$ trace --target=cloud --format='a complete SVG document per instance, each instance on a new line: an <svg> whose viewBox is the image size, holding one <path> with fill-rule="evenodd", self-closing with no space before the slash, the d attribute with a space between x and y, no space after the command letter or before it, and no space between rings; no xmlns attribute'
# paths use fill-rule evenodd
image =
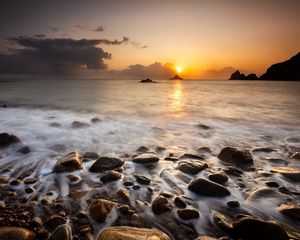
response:
<svg viewBox="0 0 300 240"><path fill-rule="evenodd" d="M175 71L174 70L174 65L169 63L165 64L159 63L160 62L156 62L147 66L146 66L139 64L131 65L127 68L122 70L112 70L108 72L115 78L123 78L129 79L127 78L136 79L150 78L159 79L167 79L174 75Z"/></svg>
<svg viewBox="0 0 300 240"><path fill-rule="evenodd" d="M96 45L103 43L103 40L95 39L82 39L78 40L69 38L58 38L52 39L48 38L26 37L11 38L11 40L22 48L11 49L9 54L0 54L0 73L31 74L61 74L71 72L80 68L87 69L106 69L106 65L104 61L111 58L111 54L105 51Z"/></svg>
<svg viewBox="0 0 300 240"><path fill-rule="evenodd" d="M60 30L56 27L53 27L50 26L46 27L47 29L53 32L57 32Z"/></svg>
<svg viewBox="0 0 300 240"><path fill-rule="evenodd" d="M97 26L94 30L94 31L99 32L103 32L104 30L105 29L101 26Z"/></svg>
<svg viewBox="0 0 300 240"><path fill-rule="evenodd" d="M237 69L235 69L231 67L225 67L225 68L218 70L214 69L210 69L202 73L200 77L203 79L228 79L228 77Z"/></svg>
<svg viewBox="0 0 300 240"><path fill-rule="evenodd" d="M123 39L121 40L115 40L117 39L113 40L101 39L97 40L100 42L98 44L112 45L116 45L127 44L129 42L129 38L127 37L123 37Z"/></svg>
<svg viewBox="0 0 300 240"><path fill-rule="evenodd" d="M140 44L142 43L135 42L131 41L133 42L130 42L133 47L144 49L148 47L148 46Z"/></svg>

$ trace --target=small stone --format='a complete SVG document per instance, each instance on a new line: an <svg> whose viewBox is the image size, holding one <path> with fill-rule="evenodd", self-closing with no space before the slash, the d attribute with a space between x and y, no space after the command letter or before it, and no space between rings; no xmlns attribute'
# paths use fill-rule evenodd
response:
<svg viewBox="0 0 300 240"><path fill-rule="evenodd" d="M37 217L36 217L32 219L30 225L34 228L38 228L39 229L43 227L43 222L41 218Z"/></svg>
<svg viewBox="0 0 300 240"><path fill-rule="evenodd" d="M265 184L270 187L273 187L278 188L279 186L280 185L276 182L270 181L271 182L266 182Z"/></svg>
<svg viewBox="0 0 300 240"><path fill-rule="evenodd" d="M172 205L168 202L166 198L162 196L158 196L157 199L156 197L152 203L152 211L155 213L153 214L159 215L172 210Z"/></svg>
<svg viewBox="0 0 300 240"><path fill-rule="evenodd" d="M145 164L156 163L159 161L159 158L155 155L151 153L145 153L141 154L137 156L132 159L132 162L141 164Z"/></svg>
<svg viewBox="0 0 300 240"><path fill-rule="evenodd" d="M192 174L196 174L205 169L209 166L208 165L202 161L198 160L194 160L190 161L186 160L183 160L178 163L177 169L185 173Z"/></svg>
<svg viewBox="0 0 300 240"><path fill-rule="evenodd" d="M223 185L228 181L228 177L225 174L221 173L213 173L215 174L210 174L208 177L208 179L219 184Z"/></svg>
<svg viewBox="0 0 300 240"><path fill-rule="evenodd" d="M162 146L158 146L154 149L158 152L161 152L167 150L167 148Z"/></svg>
<svg viewBox="0 0 300 240"><path fill-rule="evenodd" d="M183 208L185 209L181 209L177 210L177 213L180 218L184 220L187 220L196 219L200 217L199 211L195 209L191 208Z"/></svg>
<svg viewBox="0 0 300 240"><path fill-rule="evenodd" d="M92 172L99 172L109 170L113 170L121 167L124 163L124 161L118 158L108 157L99 157L90 168L89 171Z"/></svg>
<svg viewBox="0 0 300 240"><path fill-rule="evenodd" d="M128 190L124 188L122 188L117 191L117 195L121 197L125 202L129 202L130 200L130 194Z"/></svg>
<svg viewBox="0 0 300 240"><path fill-rule="evenodd" d="M197 177L189 183L188 188L191 191L203 196L218 197L224 197L230 195L230 193L228 189L221 185L206 179L199 177Z"/></svg>
<svg viewBox="0 0 300 240"><path fill-rule="evenodd" d="M101 177L100 176L100 180L104 183L106 183L119 180L120 178L121 180L122 174L116 171L111 170L113 171L108 171L106 174Z"/></svg>
<svg viewBox="0 0 300 240"><path fill-rule="evenodd" d="M160 195L165 197L166 198L173 198L174 196L175 195L170 192L167 192L165 191L160 194Z"/></svg>
<svg viewBox="0 0 300 240"><path fill-rule="evenodd" d="M243 173L244 172L240 169L233 166L229 166L223 169L223 170L226 174L238 177L242 177L241 176Z"/></svg>
<svg viewBox="0 0 300 240"><path fill-rule="evenodd" d="M59 215L55 215L57 214L53 215L45 222L45 223L47 227L53 230L60 226L65 224L67 221L68 220L63 217Z"/></svg>
<svg viewBox="0 0 300 240"><path fill-rule="evenodd" d="M77 129L87 127L89 126L89 124L78 121L73 121L72 126L73 129Z"/></svg>
<svg viewBox="0 0 300 240"><path fill-rule="evenodd" d="M181 154L180 159L193 159L200 160L204 160L206 159L202 156L188 153L186 153L182 155Z"/></svg>
<svg viewBox="0 0 300 240"><path fill-rule="evenodd" d="M61 124L56 122L53 122L49 124L49 126L58 128L61 127Z"/></svg>
<svg viewBox="0 0 300 240"><path fill-rule="evenodd" d="M20 142L20 139L17 137L13 135L11 135L7 133L0 133L0 147L5 147L15 143Z"/></svg>
<svg viewBox="0 0 300 240"><path fill-rule="evenodd" d="M134 185L131 187L135 190L137 190L141 188L139 185Z"/></svg>
<svg viewBox="0 0 300 240"><path fill-rule="evenodd" d="M134 183L130 181L125 181L124 180L123 185L129 187L134 185Z"/></svg>
<svg viewBox="0 0 300 240"><path fill-rule="evenodd" d="M140 176L136 175L135 174L136 180L139 184L145 185L149 185L151 182L152 181L148 178L144 176Z"/></svg>
<svg viewBox="0 0 300 240"><path fill-rule="evenodd" d="M230 208L238 208L240 205L239 201L235 200L230 200L232 201L228 201L227 204Z"/></svg>
<svg viewBox="0 0 300 240"><path fill-rule="evenodd" d="M129 213L130 207L127 205L121 205L118 209L120 213L124 214L122 215L127 215Z"/></svg>
<svg viewBox="0 0 300 240"><path fill-rule="evenodd" d="M88 209L89 211L89 213L92 219L98 222L105 222L106 219L108 215L111 211L115 205L116 204L112 202L104 199L95 199L90 205Z"/></svg>
<svg viewBox="0 0 300 240"><path fill-rule="evenodd" d="M24 183L29 185L32 184L36 183L38 180L37 178L26 178L24 181Z"/></svg>
<svg viewBox="0 0 300 240"><path fill-rule="evenodd" d="M64 172L69 172L83 169L82 158L82 157L79 152L72 152L67 155L62 157L63 158L58 159L54 167L54 171L59 173Z"/></svg>
<svg viewBox="0 0 300 240"><path fill-rule="evenodd" d="M32 232L24 228L18 227L0 227L0 239L3 240L35 240L35 234Z"/></svg>
<svg viewBox="0 0 300 240"><path fill-rule="evenodd" d="M18 179L15 179L11 181L10 184L12 186L16 186L22 184L22 181Z"/></svg>
<svg viewBox="0 0 300 240"><path fill-rule="evenodd" d="M24 146L20 148L16 151L23 154L27 154L31 152L31 150L28 146Z"/></svg>
<svg viewBox="0 0 300 240"><path fill-rule="evenodd" d="M136 151L136 152L141 153L145 153L151 150L145 146L140 146Z"/></svg>
<svg viewBox="0 0 300 240"><path fill-rule="evenodd" d="M59 226L51 235L49 239L50 240L72 240L72 231L70 227L71 226L65 225L61 225L63 226Z"/></svg>
<svg viewBox="0 0 300 240"><path fill-rule="evenodd" d="M99 155L97 153L93 152L85 152L83 156L84 159L90 159L94 160L99 158Z"/></svg>
<svg viewBox="0 0 300 240"><path fill-rule="evenodd" d="M187 206L186 202L180 197L176 197L174 200L175 205L179 208L186 208Z"/></svg>
<svg viewBox="0 0 300 240"><path fill-rule="evenodd" d="M95 117L91 119L91 122L94 124L101 122L102 122L102 120L96 117Z"/></svg>
<svg viewBox="0 0 300 240"><path fill-rule="evenodd" d="M233 164L242 167L249 165L247 166L252 166L253 164L253 159L249 151L245 151L239 150L235 148L230 147L226 147L222 149L218 156L219 159L224 162Z"/></svg>
<svg viewBox="0 0 300 240"><path fill-rule="evenodd" d="M292 154L291 157L293 159L300 160L300 152L296 152Z"/></svg>
<svg viewBox="0 0 300 240"><path fill-rule="evenodd" d="M34 191L34 189L30 187L27 187L27 189L26 187L24 191L28 194L35 192Z"/></svg>

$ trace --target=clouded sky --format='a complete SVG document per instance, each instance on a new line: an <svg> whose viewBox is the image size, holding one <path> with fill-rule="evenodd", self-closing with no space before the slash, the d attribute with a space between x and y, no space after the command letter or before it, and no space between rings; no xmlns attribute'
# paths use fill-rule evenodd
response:
<svg viewBox="0 0 300 240"><path fill-rule="evenodd" d="M296 0L184 0L105 0L99 1L85 0L53 0L49 1L31 0L23 1L9 0L0 2L0 73L29 74L39 74L44 75L80 72L100 78L125 74L129 77L142 77L147 74L164 77L173 72L175 66L182 65L184 70L182 74L192 78L202 77L213 78L217 76L221 78L234 68L255 72L259 75L271 64L285 60L299 52L300 34L300 1Z"/></svg>

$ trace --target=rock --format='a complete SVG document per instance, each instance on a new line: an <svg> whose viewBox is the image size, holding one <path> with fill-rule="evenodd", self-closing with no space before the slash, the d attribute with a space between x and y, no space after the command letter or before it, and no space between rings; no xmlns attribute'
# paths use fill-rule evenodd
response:
<svg viewBox="0 0 300 240"><path fill-rule="evenodd" d="M282 214L286 216L294 219L300 221L300 207L299 207L295 205L286 204L282 204L277 210Z"/></svg>
<svg viewBox="0 0 300 240"><path fill-rule="evenodd" d="M93 201L88 208L89 212L90 215L92 219L98 222L105 222L106 218L111 211L115 205L115 203L104 199L97 199Z"/></svg>
<svg viewBox="0 0 300 240"><path fill-rule="evenodd" d="M109 171L104 175L101 177L100 176L100 180L104 183L115 181L121 179L122 175L122 174L116 171L110 170L112 171Z"/></svg>
<svg viewBox="0 0 300 240"><path fill-rule="evenodd" d="M140 146L136 151L136 152L141 153L145 153L151 150L145 146Z"/></svg>
<svg viewBox="0 0 300 240"><path fill-rule="evenodd" d="M98 240L172 240L169 236L162 232L154 228L149 229L145 228L139 228L124 226L119 226L115 227L112 227L104 229L100 234L98 238Z"/></svg>
<svg viewBox="0 0 300 240"><path fill-rule="evenodd" d="M172 205L168 202L166 198L162 196L158 196L157 199L156 197L152 203L152 211L155 213L153 214L159 215L172 210Z"/></svg>
<svg viewBox="0 0 300 240"><path fill-rule="evenodd" d="M186 153L182 155L181 154L180 159L193 159L200 160L204 160L206 159L202 156L188 153Z"/></svg>
<svg viewBox="0 0 300 240"><path fill-rule="evenodd" d="M23 154L27 154L31 152L31 150L28 146L24 146L20 148L16 151Z"/></svg>
<svg viewBox="0 0 300 240"><path fill-rule="evenodd" d="M276 198L280 199L281 197L283 200L283 196L279 193L273 189L271 188L266 187L262 186L264 187L258 187L248 192L248 195L247 200L255 201L260 199L265 200L268 198Z"/></svg>
<svg viewBox="0 0 300 240"><path fill-rule="evenodd" d="M87 127L89 126L89 124L80 122L81 121L73 121L72 126L73 129L77 129Z"/></svg>
<svg viewBox="0 0 300 240"><path fill-rule="evenodd" d="M101 122L102 122L102 120L96 117L95 117L91 119L91 123L95 124Z"/></svg>
<svg viewBox="0 0 300 240"><path fill-rule="evenodd" d="M199 177L197 177L189 183L188 188L190 190L193 192L203 196L218 197L224 197L230 195L230 193L228 189L221 185L206 179Z"/></svg>
<svg viewBox="0 0 300 240"><path fill-rule="evenodd" d="M266 72L258 79L263 80L299 80L300 78L300 52L288 60L280 63L275 64L268 68Z"/></svg>
<svg viewBox="0 0 300 240"><path fill-rule="evenodd" d="M239 72L241 71L236 71L231 75L229 80L258 80L258 76L257 78L256 74L253 73L246 75L242 73Z"/></svg>
<svg viewBox="0 0 300 240"><path fill-rule="evenodd" d="M206 236L203 236L199 237L196 239L194 240L218 240L218 239L211 237Z"/></svg>
<svg viewBox="0 0 300 240"><path fill-rule="evenodd" d="M281 167L276 168L272 169L273 172L279 173L283 175L285 177L291 180L296 182L300 182L300 169L298 168Z"/></svg>
<svg viewBox="0 0 300 240"><path fill-rule="evenodd" d="M236 165L240 167L248 166L252 166L253 164L253 160L251 155L249 151L242 151L235 148L230 147L226 147L222 149L218 156L219 159L224 162L229 163Z"/></svg>
<svg viewBox="0 0 300 240"><path fill-rule="evenodd" d="M41 199L41 204L46 206L50 206L52 204L52 200L48 198L45 198Z"/></svg>
<svg viewBox="0 0 300 240"><path fill-rule="evenodd" d="M39 180L36 178L26 178L24 181L24 183L30 185L28 184L33 184L37 182Z"/></svg>
<svg viewBox="0 0 300 240"><path fill-rule="evenodd" d="M62 217L63 216L57 215L56 214L49 217L45 223L47 227L53 230L62 225L66 224L67 221L68 220Z"/></svg>
<svg viewBox="0 0 300 240"><path fill-rule="evenodd" d="M204 124L198 124L197 127L203 130L209 130L210 128L210 127Z"/></svg>
<svg viewBox="0 0 300 240"><path fill-rule="evenodd" d="M49 124L49 126L58 128L61 127L61 124L56 122L53 122Z"/></svg>
<svg viewBox="0 0 300 240"><path fill-rule="evenodd" d="M233 166L229 166L223 169L223 170L226 174L238 177L242 177L241 176L243 173L243 171L238 168L237 168Z"/></svg>
<svg viewBox="0 0 300 240"><path fill-rule="evenodd" d="M3 201L0 201L0 210L5 208L6 205L5 204Z"/></svg>
<svg viewBox="0 0 300 240"><path fill-rule="evenodd" d="M251 151L254 152L259 152L270 153L276 150L272 149L274 148L268 147L259 147L261 148L256 148Z"/></svg>
<svg viewBox="0 0 300 240"><path fill-rule="evenodd" d="M35 240L35 234L32 232L24 228L18 227L0 227L0 239L3 240Z"/></svg>
<svg viewBox="0 0 300 240"><path fill-rule="evenodd" d="M141 83L155 83L157 82L148 78L146 79L144 79L139 82Z"/></svg>
<svg viewBox="0 0 300 240"><path fill-rule="evenodd" d="M185 209L181 209L177 210L177 213L180 218L184 220L187 220L196 219L200 217L199 211L195 209L191 208L183 208Z"/></svg>
<svg viewBox="0 0 300 240"><path fill-rule="evenodd" d="M22 181L18 179L15 179L11 181L10 184L12 186L17 186L23 183L22 182Z"/></svg>
<svg viewBox="0 0 300 240"><path fill-rule="evenodd" d="M210 174L208 175L208 179L216 183L223 185L228 181L228 177L225 174L221 173L213 173L215 174Z"/></svg>
<svg viewBox="0 0 300 240"><path fill-rule="evenodd" d="M30 223L30 225L31 227L39 229L43 227L43 222L41 218L37 217L36 217L32 219Z"/></svg>
<svg viewBox="0 0 300 240"><path fill-rule="evenodd" d="M10 145L14 143L20 142L20 139L17 137L13 135L11 135L7 133L0 133L0 147L5 147Z"/></svg>
<svg viewBox="0 0 300 240"><path fill-rule="evenodd" d="M130 194L128 190L124 188L122 188L117 191L117 195L122 198L125 202L130 202Z"/></svg>
<svg viewBox="0 0 300 240"><path fill-rule="evenodd" d="M156 163L160 160L159 159L155 154L149 153L144 153L142 154L141 154L137 156L132 159L132 162L142 164Z"/></svg>
<svg viewBox="0 0 300 240"><path fill-rule="evenodd" d="M49 238L49 240L72 240L72 231L70 227L71 226L65 225L61 225L63 226L60 226L53 232Z"/></svg>
<svg viewBox="0 0 300 240"><path fill-rule="evenodd" d="M28 194L35 192L34 191L34 189L30 187L28 187L23 190Z"/></svg>
<svg viewBox="0 0 300 240"><path fill-rule="evenodd" d="M239 201L235 200L230 200L232 201L228 201L227 204L230 208L238 208L240 205Z"/></svg>
<svg viewBox="0 0 300 240"><path fill-rule="evenodd" d="M174 200L175 205L179 208L186 208L187 206L186 202L180 197L176 197Z"/></svg>
<svg viewBox="0 0 300 240"><path fill-rule="evenodd" d="M282 228L277 224L273 222L269 222L260 220L250 217L245 217L239 220L238 220L233 223L233 234L236 238L240 238L244 240L262 239L283 240L289 240L289 238L287 234L283 228Z"/></svg>
<svg viewBox="0 0 300 240"><path fill-rule="evenodd" d="M58 159L54 167L54 171L59 173L64 172L69 172L83 169L82 158L82 157L79 152L72 152L67 155L62 157L63 158Z"/></svg>
<svg viewBox="0 0 300 240"><path fill-rule="evenodd" d="M183 80L183 78L177 75L174 76L168 80Z"/></svg>
<svg viewBox="0 0 300 240"><path fill-rule="evenodd" d="M90 168L89 171L92 172L99 172L108 170L112 170L116 169L120 167L124 164L124 161L118 158L108 157L99 157Z"/></svg>
<svg viewBox="0 0 300 240"><path fill-rule="evenodd" d="M292 154L291 157L293 159L300 160L300 152L296 152Z"/></svg>
<svg viewBox="0 0 300 240"><path fill-rule="evenodd" d="M83 156L84 159L90 159L95 160L99 158L99 155L97 153L93 152L85 152Z"/></svg>
<svg viewBox="0 0 300 240"><path fill-rule="evenodd" d="M209 166L208 165L202 161L198 160L193 160L189 161L187 160L183 160L178 163L177 169L185 173L192 174L196 174L205 169Z"/></svg>
<svg viewBox="0 0 300 240"><path fill-rule="evenodd" d="M151 182L152 181L148 178L144 176L140 176L136 175L135 174L136 180L139 184L145 185L149 185Z"/></svg>

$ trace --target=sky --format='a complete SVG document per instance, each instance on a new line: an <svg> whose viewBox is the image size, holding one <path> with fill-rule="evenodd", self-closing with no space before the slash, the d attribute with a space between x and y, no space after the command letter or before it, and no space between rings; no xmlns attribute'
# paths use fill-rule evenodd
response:
<svg viewBox="0 0 300 240"><path fill-rule="evenodd" d="M271 64L286 60L300 51L300 0L150 0L58 0L45 1L35 0L18 1L14 0L0 0L0 75L26 76L30 75L45 76L66 76L84 78L165 78L176 73L177 67L182 67L181 75L186 78L222 79L227 78L234 70L238 69L247 73L253 72L260 76Z"/></svg>

